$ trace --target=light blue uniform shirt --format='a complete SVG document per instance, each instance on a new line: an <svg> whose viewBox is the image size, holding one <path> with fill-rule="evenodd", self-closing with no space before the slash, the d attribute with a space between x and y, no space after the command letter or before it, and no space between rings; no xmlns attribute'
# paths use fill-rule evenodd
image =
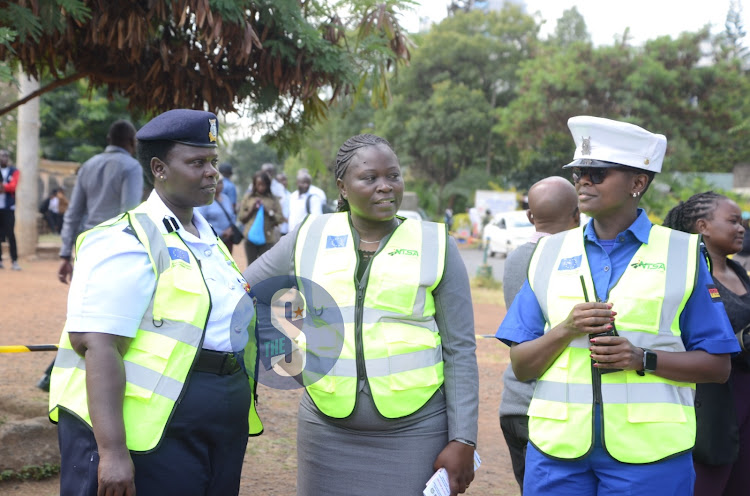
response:
<svg viewBox="0 0 750 496"><path fill-rule="evenodd" d="M703 350L711 354L734 353L740 350L722 303L711 298L708 289L713 283L705 259L699 255L699 265L696 284L692 294L689 298L680 317L681 336L686 350ZM584 229L585 247L597 296L602 300L606 300L610 290L620 278L642 243L647 243L652 224L643 210L639 209L637 218L630 227L616 236L611 251L607 252L597 237L591 220ZM495 336L508 345L533 340L543 335L546 322L536 297L527 280L514 300Z"/></svg>
<svg viewBox="0 0 750 496"><path fill-rule="evenodd" d="M99 332L134 338L155 290L156 279L146 250L134 235L119 229L106 229L89 233L78 252L69 294L66 328L67 332ZM173 217L179 226L178 233L199 262L211 297L211 308L202 348L225 352L242 350L248 340L247 326L251 317L246 311L234 312L241 300L247 297L245 280L226 260L209 225L195 208L193 222L200 234L200 239L187 232L154 190L147 200L152 211L158 212L157 218L164 216ZM164 225L156 222L160 232L167 233Z"/></svg>

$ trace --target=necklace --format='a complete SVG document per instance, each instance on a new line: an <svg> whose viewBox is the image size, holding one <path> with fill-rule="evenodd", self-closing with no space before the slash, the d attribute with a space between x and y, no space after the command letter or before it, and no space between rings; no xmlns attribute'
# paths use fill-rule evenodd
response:
<svg viewBox="0 0 750 496"><path fill-rule="evenodd" d="M374 241L367 241L363 239L360 239L360 242L366 244L375 244L380 242L386 236Z"/></svg>

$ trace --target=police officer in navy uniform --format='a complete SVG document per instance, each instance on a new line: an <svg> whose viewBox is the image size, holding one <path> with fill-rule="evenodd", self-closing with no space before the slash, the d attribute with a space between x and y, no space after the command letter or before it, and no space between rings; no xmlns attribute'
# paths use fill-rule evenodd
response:
<svg viewBox="0 0 750 496"><path fill-rule="evenodd" d="M218 120L211 112L177 109L158 115L137 133L139 161L154 189L146 201L127 213L103 223L78 237L76 252L76 269L70 287L67 318L52 376L50 396L50 419L58 422L61 457L61 495L159 495L237 495L248 435L259 435L263 429L255 411L255 384L251 378L257 359L254 306L247 293L249 287L214 230L194 208L213 201L219 174L216 168Z"/></svg>

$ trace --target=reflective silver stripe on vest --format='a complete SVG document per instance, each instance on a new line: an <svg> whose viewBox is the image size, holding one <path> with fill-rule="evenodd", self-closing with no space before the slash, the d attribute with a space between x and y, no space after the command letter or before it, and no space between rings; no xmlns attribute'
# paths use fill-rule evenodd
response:
<svg viewBox="0 0 750 496"><path fill-rule="evenodd" d="M628 340L632 345L637 347L676 352L686 351L681 337L670 334L668 335L660 331L658 335L644 332L623 330L618 327L618 334Z"/></svg>
<svg viewBox="0 0 750 496"><path fill-rule="evenodd" d="M608 404L659 403L672 403L684 406L692 406L694 393L693 389L689 387L679 387L664 383L640 383L618 384L603 383L601 386L603 403ZM537 384L534 393L534 398L553 402L575 404L593 404L593 392L591 384L573 384L541 380Z"/></svg>
<svg viewBox="0 0 750 496"><path fill-rule="evenodd" d="M539 254L533 282L533 290L545 318L549 323L548 297L549 276L555 269L555 263L559 254L566 236L564 235L548 237L545 241L542 250Z"/></svg>
<svg viewBox="0 0 750 496"><path fill-rule="evenodd" d="M173 401L178 399L183 386L181 382L163 375L146 367L145 367L126 360L123 361L127 382L131 384L165 397ZM68 348L59 348L55 362L55 366L62 369L75 367L81 370L85 371L85 360L73 350Z"/></svg>
<svg viewBox="0 0 750 496"><path fill-rule="evenodd" d="M161 233L156 225L146 213L136 213L135 217L141 227L144 231L148 239L149 247L151 256L156 266L157 278L163 272L170 267L171 263L166 243Z"/></svg>
<svg viewBox="0 0 750 496"><path fill-rule="evenodd" d="M591 384L585 384L565 383L542 380L539 380L534 391L534 400L538 399L563 403L593 404L593 392Z"/></svg>
<svg viewBox="0 0 750 496"><path fill-rule="evenodd" d="M659 327L659 337L672 337L671 325L676 316L686 289L685 269L688 265L690 245L690 238L688 234L675 230L671 230L669 239L667 260L666 285Z"/></svg>
<svg viewBox="0 0 750 496"><path fill-rule="evenodd" d="M658 403L672 403L692 407L693 403L694 390L689 387L680 387L665 383L654 383L602 384L602 396L604 403L609 404Z"/></svg>
<svg viewBox="0 0 750 496"><path fill-rule="evenodd" d="M426 294L427 288L433 285L437 279L437 275L436 271L439 266L438 256L439 252L439 238L438 225L431 222L421 222L422 240L420 255L421 262L420 269L420 286L418 289L412 313L413 316L418 317L422 316L425 312Z"/></svg>
<svg viewBox="0 0 750 496"><path fill-rule="evenodd" d="M424 328L434 332L438 332L437 324L432 316L422 318L422 314L414 315L410 318L406 318L403 314L377 309L367 308L363 308L363 324L390 323L400 323Z"/></svg>
<svg viewBox="0 0 750 496"><path fill-rule="evenodd" d="M163 319L158 321L159 326L154 322L153 309L154 300L152 298L139 326L141 330L152 332L162 335L197 348L201 341L202 329L189 323Z"/></svg>
<svg viewBox="0 0 750 496"><path fill-rule="evenodd" d="M442 362L442 347L438 346L437 348L421 350L415 352L385 357L366 360L366 371L368 378L385 377L394 374L430 367ZM356 360L352 359L343 359L339 358L329 373L332 376L357 378Z"/></svg>
<svg viewBox="0 0 750 496"><path fill-rule="evenodd" d="M55 367L62 368L71 368L75 367L81 370L85 370L85 360L72 349L66 348L59 348L55 360Z"/></svg>
<svg viewBox="0 0 750 496"><path fill-rule="evenodd" d="M309 219L305 222L311 222L307 235L305 237L299 265L295 267L298 275L309 280L313 280L313 273L316 261L318 257L318 253L321 243L321 238L326 224L333 215L320 215L311 220Z"/></svg>
<svg viewBox="0 0 750 496"><path fill-rule="evenodd" d="M160 373L138 364L125 360L123 361L127 382L147 390L176 402L178 399L183 387L183 383L179 381L163 375Z"/></svg>

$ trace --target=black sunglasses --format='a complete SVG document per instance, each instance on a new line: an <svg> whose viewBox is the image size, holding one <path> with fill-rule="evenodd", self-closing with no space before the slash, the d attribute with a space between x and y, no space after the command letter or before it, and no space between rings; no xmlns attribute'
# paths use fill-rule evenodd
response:
<svg viewBox="0 0 750 496"><path fill-rule="evenodd" d="M584 175L588 175L591 182L596 185L601 184L606 177L610 168L588 167L574 167L572 170L572 178L574 183L578 184Z"/></svg>

